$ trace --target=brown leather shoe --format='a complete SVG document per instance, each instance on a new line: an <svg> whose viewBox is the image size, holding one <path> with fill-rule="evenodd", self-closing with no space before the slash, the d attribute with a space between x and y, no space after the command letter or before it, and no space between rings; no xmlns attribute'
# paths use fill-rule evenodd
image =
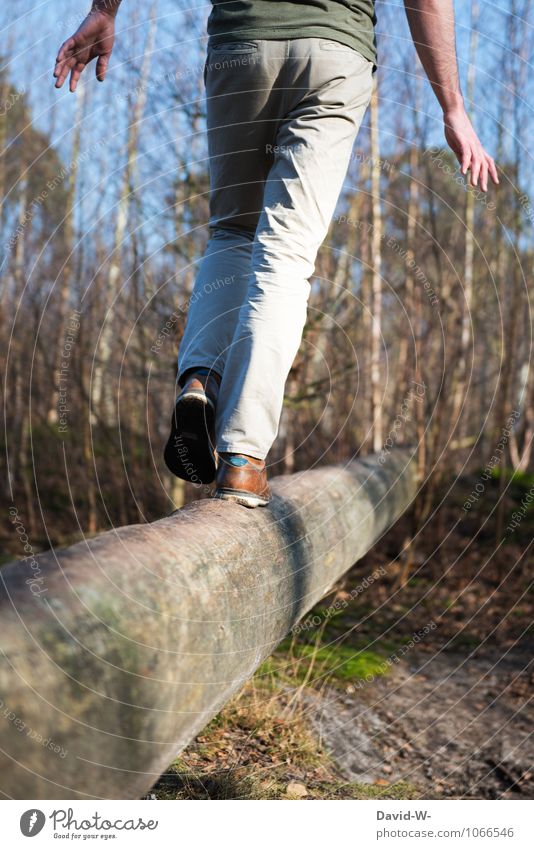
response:
<svg viewBox="0 0 534 849"><path fill-rule="evenodd" d="M246 455L234 453L219 454L219 465L216 478L216 486L214 497L239 503L247 507L267 506L270 498L270 491L267 481L266 465L264 461Z"/></svg>
<svg viewBox="0 0 534 849"><path fill-rule="evenodd" d="M164 460L170 471L179 478L194 483L208 484L214 480L217 467L217 459L215 451L214 427L216 405L220 382L220 377L215 372L206 370L198 373L193 372L186 376L186 380L177 400L171 419L171 431L164 453Z"/></svg>

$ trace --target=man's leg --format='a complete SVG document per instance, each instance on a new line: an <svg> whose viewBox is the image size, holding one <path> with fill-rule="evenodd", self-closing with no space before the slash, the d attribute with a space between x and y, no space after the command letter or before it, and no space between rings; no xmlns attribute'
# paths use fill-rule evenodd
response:
<svg viewBox="0 0 534 849"><path fill-rule="evenodd" d="M272 160L269 150L274 140L283 91L276 88L277 68L268 58L277 45L271 44L263 50L261 43L222 45L209 49L205 72L210 173L210 239L197 276L190 302L187 323L179 354L178 365L180 392L171 420L170 434L164 453L166 465L177 477L209 484L215 475L216 459L214 452L214 419L218 396L218 387L237 324L240 309L249 289L252 266L252 243L262 207L264 185ZM283 60L286 54L277 51Z"/></svg>
<svg viewBox="0 0 534 849"><path fill-rule="evenodd" d="M196 279L190 303L187 322L179 353L178 366L179 376L197 366L207 366L222 375L239 316L239 311L249 290L252 267L253 240L262 208L265 181L273 160L269 153L277 131L282 92L276 88L277 68L268 61L276 46L265 42L219 45L208 50L205 72L210 183L210 239Z"/></svg>
<svg viewBox="0 0 534 849"><path fill-rule="evenodd" d="M178 356L178 373L182 383L184 375L199 366L207 367L222 376L225 361L237 323L240 309L248 291L252 266L252 246L253 234L246 231L239 232L218 228L212 232L198 272L189 304L187 321Z"/></svg>
<svg viewBox="0 0 534 849"><path fill-rule="evenodd" d="M289 56L285 63L283 83L290 93L290 106L277 131L275 160L265 185L264 206L257 229L252 256L252 273L247 297L239 313L239 321L227 356L220 390L216 421L217 449L219 453L237 453L260 459L265 458L276 436L282 406L285 381L301 340L310 288L308 278L312 275L317 252L326 235L349 163L353 143L371 95L372 85L372 64L350 48L317 39L299 39L292 42Z"/></svg>

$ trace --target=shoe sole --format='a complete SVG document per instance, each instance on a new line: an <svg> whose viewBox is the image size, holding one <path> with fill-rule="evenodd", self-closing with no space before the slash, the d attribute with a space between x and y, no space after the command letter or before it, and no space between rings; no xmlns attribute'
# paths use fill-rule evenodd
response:
<svg viewBox="0 0 534 849"><path fill-rule="evenodd" d="M269 498L264 498L260 496L244 491L221 488L217 488L214 493L213 497L224 500L231 501L250 508L262 507L267 506L269 502Z"/></svg>
<svg viewBox="0 0 534 849"><path fill-rule="evenodd" d="M213 431L215 408L210 399L200 392L191 391L182 395L176 404L171 420L171 432L164 453L164 459L168 469L177 477L191 483L209 484L214 480L217 468L215 455L209 433Z"/></svg>

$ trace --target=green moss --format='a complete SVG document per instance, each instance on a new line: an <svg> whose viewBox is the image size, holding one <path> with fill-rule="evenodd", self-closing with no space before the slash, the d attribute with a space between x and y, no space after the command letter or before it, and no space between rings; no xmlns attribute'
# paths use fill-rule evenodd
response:
<svg viewBox="0 0 534 849"><path fill-rule="evenodd" d="M322 674L327 674L339 679L345 680L364 679L369 676L375 677L387 674L390 667L385 658L376 652L366 649L356 651L353 647L342 644L319 648L311 645L304 645L297 647L296 652L298 657L314 660L317 665L321 667Z"/></svg>
<svg viewBox="0 0 534 849"><path fill-rule="evenodd" d="M387 657L379 652L364 648L359 648L340 643L333 643L326 646L318 646L307 643L297 643L288 648L280 648L257 670L256 677L266 686L270 680L274 686L280 681L294 684L305 680L311 683L315 680L325 678L344 681L362 680L386 675L390 668Z"/></svg>

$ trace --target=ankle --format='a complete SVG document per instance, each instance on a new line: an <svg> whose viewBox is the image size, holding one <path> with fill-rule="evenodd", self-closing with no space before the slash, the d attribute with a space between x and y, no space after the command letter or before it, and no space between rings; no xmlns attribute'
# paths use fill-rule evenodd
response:
<svg viewBox="0 0 534 849"><path fill-rule="evenodd" d="M177 383L182 388L192 377L206 377L214 379L219 387L220 386L221 380L221 376L214 370L208 367L199 366L197 367L191 367L186 369L179 377Z"/></svg>
<svg viewBox="0 0 534 849"><path fill-rule="evenodd" d="M245 462L247 462L256 467L261 468L265 466L265 460L248 455L241 452L218 452L222 460L232 465L241 465L237 462L232 462L241 459Z"/></svg>

